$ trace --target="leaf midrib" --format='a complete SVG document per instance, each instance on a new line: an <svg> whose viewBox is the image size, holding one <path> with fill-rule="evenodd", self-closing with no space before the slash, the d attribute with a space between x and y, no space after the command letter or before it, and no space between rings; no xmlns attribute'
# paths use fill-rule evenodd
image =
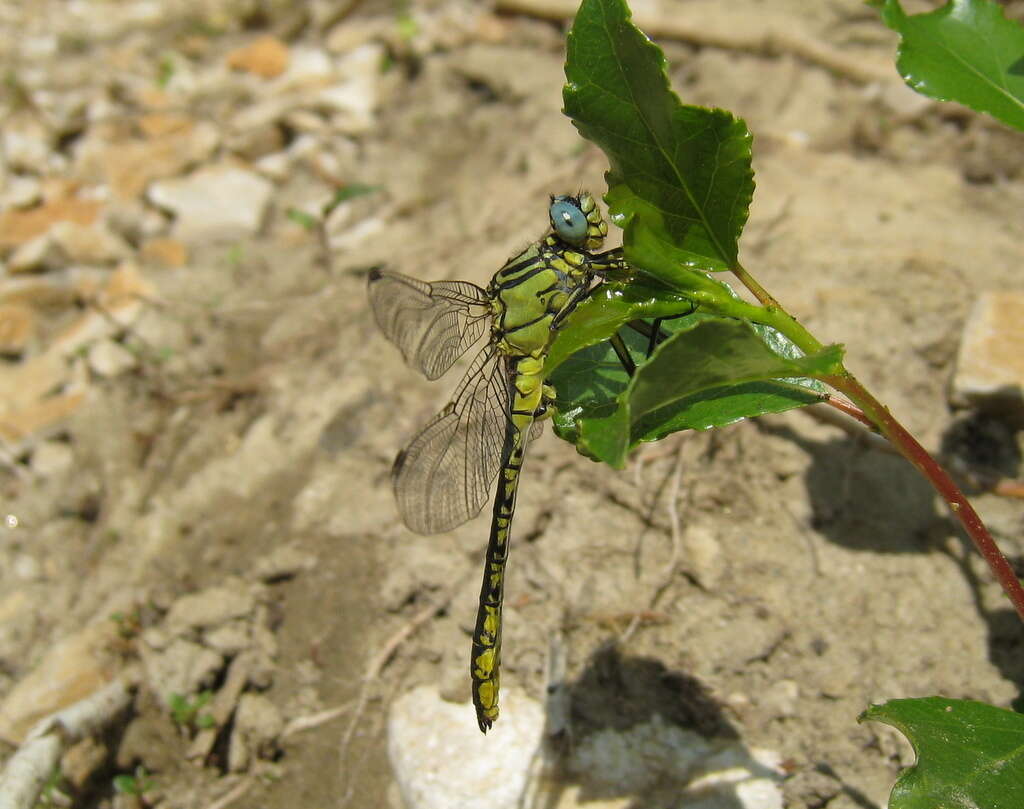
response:
<svg viewBox="0 0 1024 809"><path fill-rule="evenodd" d="M719 260L731 267L732 266L716 232L711 226L705 214L704 207L698 204L690 187L679 172L677 164L669 155L638 103L634 94L632 84L627 80L623 66L623 62L617 47L617 40L612 34L606 12L606 6L602 2L602 25L615 57L615 64L626 87L632 104L658 150L671 168L679 184L697 213L698 218L719 254ZM671 216L670 212L666 211L659 205L658 210L667 216ZM630 24L628 19L624 19L625 24ZM722 148L720 142L717 148Z"/></svg>

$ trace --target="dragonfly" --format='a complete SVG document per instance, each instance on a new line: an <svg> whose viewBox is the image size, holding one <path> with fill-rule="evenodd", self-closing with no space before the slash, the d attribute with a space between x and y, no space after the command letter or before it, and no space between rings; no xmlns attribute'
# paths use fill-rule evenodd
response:
<svg viewBox="0 0 1024 809"><path fill-rule="evenodd" d="M399 348L407 364L432 380L438 378L483 337L487 336L447 405L419 431L394 462L391 479L400 514L407 528L419 534L443 533L469 520L481 510L497 477L482 585L472 644L470 671L473 702L480 731L486 733L498 717L503 599L505 572L518 484L528 442L541 432L541 423L555 399L555 391L545 380L545 360L555 337L577 305L588 296L596 281L628 268L620 248L598 253L609 230L592 194L551 196L549 233L506 261L485 288L463 281L426 282L377 268L369 272L368 295L375 318L384 335Z"/></svg>

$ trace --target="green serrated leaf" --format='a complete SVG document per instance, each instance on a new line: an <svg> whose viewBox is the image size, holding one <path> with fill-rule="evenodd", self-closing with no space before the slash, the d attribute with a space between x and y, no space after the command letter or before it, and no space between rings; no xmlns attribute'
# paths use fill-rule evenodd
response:
<svg viewBox="0 0 1024 809"><path fill-rule="evenodd" d="M752 197L751 136L744 122L726 111L683 105L669 86L664 56L660 49L630 22L630 11L624 0L584 0L567 39L566 85L563 91L565 109L582 135L602 148L610 161L608 206L614 222L626 228L628 244L632 222L644 222L682 266L701 270L725 270L737 265L738 243Z"/></svg>
<svg viewBox="0 0 1024 809"><path fill-rule="evenodd" d="M668 406L640 419L632 428L634 443L640 443L660 440L673 433L687 429L703 430L728 425L744 419L780 412L821 402L823 397L815 380L794 378L787 380L770 380L751 382L710 389L679 399Z"/></svg>
<svg viewBox="0 0 1024 809"><path fill-rule="evenodd" d="M581 453L621 468L628 452L640 442L655 440L682 429L704 429L771 412L777 412L821 401L820 389L806 377L834 374L841 363L842 350L834 345L814 356L787 357L771 349L760 334L745 322L698 313L680 319L672 336L659 346L649 361L639 366L631 379L621 370L611 349L604 345L587 348L567 360L551 378L558 393L556 431L561 437L574 441Z"/></svg>
<svg viewBox="0 0 1024 809"><path fill-rule="evenodd" d="M637 420L678 399L721 386L786 377L821 376L838 373L837 366L841 359L841 350L830 346L818 355L793 358L782 357L771 350L748 323L724 318L708 318L694 323L693 328L680 330L660 346L650 362L638 370L631 381L629 395L632 421Z"/></svg>
<svg viewBox="0 0 1024 809"><path fill-rule="evenodd" d="M585 418L603 418L613 413L618 406L617 398L628 386L630 378L610 344L606 341L585 347L574 353L560 366L552 378L557 395L553 420L554 430L559 437L574 444L578 442L578 420ZM621 335L628 348L634 356L641 356L648 340L632 330L623 329ZM586 454L585 448L577 446L578 450Z"/></svg>
<svg viewBox="0 0 1024 809"><path fill-rule="evenodd" d="M637 274L650 278L676 291L690 293L704 293L714 298L721 297L722 283L710 277L707 272L694 268L689 255L670 241L670 235L659 218L650 210L645 214L637 214L645 204L641 203L634 206L634 212L624 219L620 218L620 224L624 227L623 248L627 259ZM625 186L621 183L610 188L606 196L610 200L621 200L632 192Z"/></svg>
<svg viewBox="0 0 1024 809"><path fill-rule="evenodd" d="M901 35L897 67L907 84L917 92L938 100L955 101L991 115L1020 130L1024 130L1024 27L1006 18L1000 5L990 0L952 0L936 11L907 16L898 0L871 0L871 4L879 8L884 23Z"/></svg>
<svg viewBox="0 0 1024 809"><path fill-rule="evenodd" d="M859 717L859 721L870 720L886 723L902 732L912 744L917 755L917 763L900 775L890 795L889 809L1016 809L1024 806L1024 715L975 701L931 698L892 700L881 705L873 705Z"/></svg>
<svg viewBox="0 0 1024 809"><path fill-rule="evenodd" d="M545 361L545 373L550 376L569 356L582 349L606 341L631 320L673 317L693 311L693 303L685 296L663 287L637 281L630 283L615 282L602 284L591 296L577 307L567 320L564 328L558 332Z"/></svg>

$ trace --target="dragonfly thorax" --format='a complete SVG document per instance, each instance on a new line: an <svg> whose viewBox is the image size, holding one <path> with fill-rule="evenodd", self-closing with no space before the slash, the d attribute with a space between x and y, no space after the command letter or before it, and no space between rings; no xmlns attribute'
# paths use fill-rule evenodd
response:
<svg viewBox="0 0 1024 809"><path fill-rule="evenodd" d="M567 257L562 250L543 242L532 246L510 260L494 277L488 289L493 301L493 333L506 353L512 356L538 356L545 353L554 337L557 317L569 306L574 306L592 283L593 275L581 254L573 253Z"/></svg>

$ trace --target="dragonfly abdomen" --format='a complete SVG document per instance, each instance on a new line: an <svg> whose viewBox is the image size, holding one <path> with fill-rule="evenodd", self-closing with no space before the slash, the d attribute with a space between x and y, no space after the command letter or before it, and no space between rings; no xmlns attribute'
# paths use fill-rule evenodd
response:
<svg viewBox="0 0 1024 809"><path fill-rule="evenodd" d="M498 484L493 506L491 526L471 655L472 694L480 729L486 733L498 716L503 590L511 527L521 469L524 461L526 440L544 397L541 361L531 357L520 357L510 362L512 391L510 414L506 427Z"/></svg>

